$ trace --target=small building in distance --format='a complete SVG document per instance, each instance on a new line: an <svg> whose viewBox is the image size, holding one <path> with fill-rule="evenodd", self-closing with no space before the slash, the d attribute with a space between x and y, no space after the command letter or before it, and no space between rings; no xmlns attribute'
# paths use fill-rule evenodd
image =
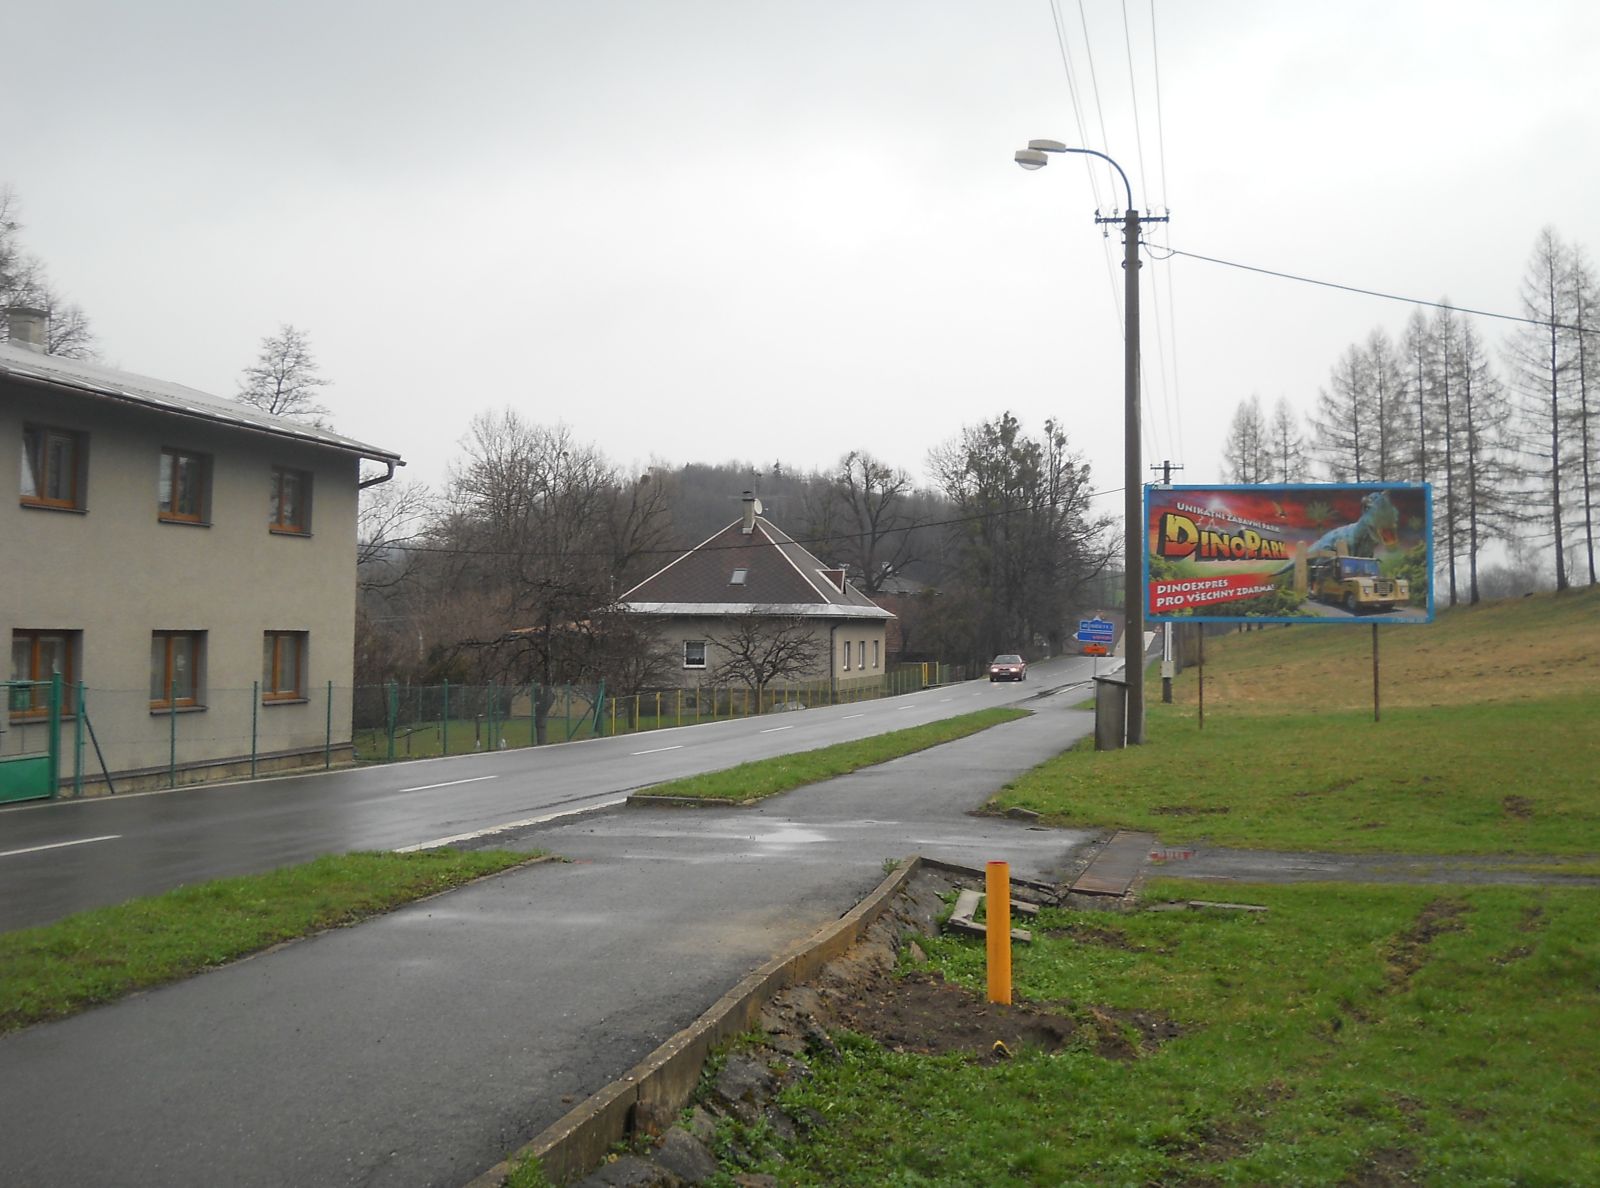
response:
<svg viewBox="0 0 1600 1188"><path fill-rule="evenodd" d="M12 682L47 681L58 672L66 691L62 778L77 776L78 737L89 791L109 772L118 788L193 781L349 757L351 740L358 487L392 478L400 457L389 451L169 382L43 352L39 323L30 311L13 311L10 342L0 344L0 455L20 460L18 498L0 505L0 628L10 640ZM45 689L11 684L0 725L0 759L39 750L48 727ZM364 459L383 468L364 484L359 470Z"/></svg>
<svg viewBox="0 0 1600 1188"><path fill-rule="evenodd" d="M650 617L673 658L681 686L717 683L737 650L762 641L778 642L780 634L797 643L807 660L773 681L780 686L824 681L835 692L882 681L888 662L884 627L894 617L848 583L843 569L826 565L761 514L760 503L751 492L743 493L743 516L620 596L620 610Z"/></svg>

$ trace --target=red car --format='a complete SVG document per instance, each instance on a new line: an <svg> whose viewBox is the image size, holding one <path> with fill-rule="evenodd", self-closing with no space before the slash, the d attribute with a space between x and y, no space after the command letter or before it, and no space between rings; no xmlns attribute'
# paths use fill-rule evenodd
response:
<svg viewBox="0 0 1600 1188"><path fill-rule="evenodd" d="M1027 664L1019 654L1003 654L995 657L991 663L988 672L991 683L1001 680L1022 681L1026 679Z"/></svg>

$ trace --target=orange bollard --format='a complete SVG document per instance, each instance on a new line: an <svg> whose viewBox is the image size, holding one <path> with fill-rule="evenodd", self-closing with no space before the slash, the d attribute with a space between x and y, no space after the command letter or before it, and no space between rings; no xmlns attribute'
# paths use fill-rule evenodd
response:
<svg viewBox="0 0 1600 1188"><path fill-rule="evenodd" d="M986 902L985 906L988 1002L1010 1004L1012 997L1010 899L1008 862L989 861L986 868Z"/></svg>

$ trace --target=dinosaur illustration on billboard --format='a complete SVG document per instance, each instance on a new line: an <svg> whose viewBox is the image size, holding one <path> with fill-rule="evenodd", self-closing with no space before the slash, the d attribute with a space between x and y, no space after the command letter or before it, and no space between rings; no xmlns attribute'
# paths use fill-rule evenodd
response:
<svg viewBox="0 0 1600 1188"><path fill-rule="evenodd" d="M1393 621L1431 621L1431 497L1426 484L1333 485L1146 488L1146 561L1147 615L1153 620L1201 618L1229 621L1352 622L1357 615L1380 614Z"/></svg>

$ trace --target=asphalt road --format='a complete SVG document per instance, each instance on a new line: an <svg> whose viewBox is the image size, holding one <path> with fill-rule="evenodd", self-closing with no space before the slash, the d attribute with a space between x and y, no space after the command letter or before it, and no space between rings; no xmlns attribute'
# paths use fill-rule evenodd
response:
<svg viewBox="0 0 1600 1188"><path fill-rule="evenodd" d="M975 865L1002 858L1020 875L1059 881L1088 836L968 813L1007 781L1091 731L1092 714L1074 710L1081 689L1040 696L1076 671L1071 663L1047 667L1025 684L935 691L927 711L878 706L895 723L996 701L1027 699L1033 716L889 763L773 798L752 809L615 808L512 829L491 842L552 851L572 860L527 868L63 1021L0 1038L0 1183L24 1185L343 1185L458 1188L637 1062L754 968L844 913L884 876L884 861L917 852ZM358 829L353 807L326 808L326 835L404 842L494 816L484 806L462 815L441 808L402 824L390 798L372 792L378 822ZM354 773L354 803L375 773ZM180 799L154 796L175 818ZM612 775L612 789L637 775Z"/></svg>
<svg viewBox="0 0 1600 1188"><path fill-rule="evenodd" d="M993 685L982 680L894 698L582 742L234 784L16 807L0 811L0 932L48 922L72 913L219 877L265 871L333 852L418 846L620 802L632 788L949 717L988 706L1021 703L1045 690L1091 679L1092 660L1064 657L1034 666L1026 683Z"/></svg>

